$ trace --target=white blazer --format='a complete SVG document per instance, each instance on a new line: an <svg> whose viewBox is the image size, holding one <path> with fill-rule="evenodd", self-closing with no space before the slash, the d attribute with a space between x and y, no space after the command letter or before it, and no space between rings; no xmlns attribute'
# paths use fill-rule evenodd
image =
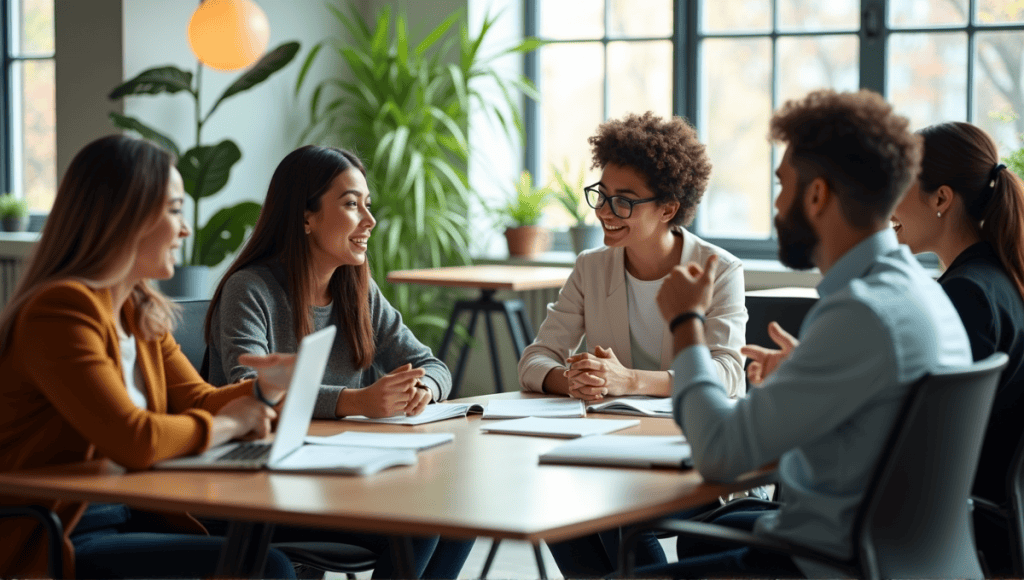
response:
<svg viewBox="0 0 1024 580"><path fill-rule="evenodd" d="M521 388L526 391L543 392L543 380L553 368L564 368L566 358L577 351L585 338L587 351L592 352L596 346L611 348L620 362L627 368L633 368L626 277L623 248L603 247L583 252L578 256L572 273L560 291L556 302L548 305L546 318L541 325L534 342L526 348L517 366ZM711 306L706 314L705 339L729 396L742 396L745 392L743 360L740 349L745 343L745 328L748 316L745 304L745 289L741 260L682 228L683 244L680 263L705 263L710 254L719 256ZM663 337L660 364L662 370L670 369L673 359L673 341L666 324ZM648 307L657 309L657 304L651 303Z"/></svg>

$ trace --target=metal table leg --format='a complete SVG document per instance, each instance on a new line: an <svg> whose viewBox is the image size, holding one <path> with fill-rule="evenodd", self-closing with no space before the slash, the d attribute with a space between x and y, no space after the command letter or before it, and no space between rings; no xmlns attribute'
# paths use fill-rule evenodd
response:
<svg viewBox="0 0 1024 580"><path fill-rule="evenodd" d="M480 576L481 580L485 579L492 565L501 542L500 538L494 538L490 547Z"/></svg>

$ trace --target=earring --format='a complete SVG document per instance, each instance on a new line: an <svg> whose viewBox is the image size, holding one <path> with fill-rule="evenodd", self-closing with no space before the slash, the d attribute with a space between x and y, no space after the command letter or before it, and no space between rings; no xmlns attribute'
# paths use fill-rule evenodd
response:
<svg viewBox="0 0 1024 580"><path fill-rule="evenodd" d="M937 211L937 217L940 218L942 217L942 214L940 210L938 213Z"/></svg>

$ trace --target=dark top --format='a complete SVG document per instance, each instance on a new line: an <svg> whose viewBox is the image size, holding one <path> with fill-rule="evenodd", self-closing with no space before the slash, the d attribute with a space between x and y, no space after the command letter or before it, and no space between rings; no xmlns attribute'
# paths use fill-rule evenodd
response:
<svg viewBox="0 0 1024 580"><path fill-rule="evenodd" d="M975 495L1000 503L1006 500L1006 479L1015 451L1024 434L1024 329L1024 301L992 247L986 242L980 242L964 250L952 263L938 280L956 308L968 333L975 362L997 352L1008 353L1009 362L1000 379L983 445L973 490Z"/></svg>

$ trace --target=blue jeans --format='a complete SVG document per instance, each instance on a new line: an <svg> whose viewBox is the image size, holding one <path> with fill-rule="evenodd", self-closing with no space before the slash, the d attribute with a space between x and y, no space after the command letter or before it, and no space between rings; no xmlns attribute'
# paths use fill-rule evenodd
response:
<svg viewBox="0 0 1024 580"><path fill-rule="evenodd" d="M591 577L604 577L613 574L616 570L621 535L630 528L616 528L610 530L575 539L548 545L554 559L564 577L568 578ZM666 564L667 559L659 540L653 532L645 532L638 536L635 553L636 566L654 566ZM686 519L718 506L718 502L675 514L671 517Z"/></svg>
<svg viewBox="0 0 1024 580"><path fill-rule="evenodd" d="M75 573L78 578L185 578L208 577L215 573L224 541L223 537L124 530L132 521L127 507L101 506L104 511L102 519L83 519L87 525L82 531L76 530L70 537L75 550ZM264 570L264 578L295 578L291 561L278 550L270 550Z"/></svg>
<svg viewBox="0 0 1024 580"><path fill-rule="evenodd" d="M637 570L638 577L702 578L733 577L805 578L804 574L793 562L789 556L744 547L736 548L736 544L721 543L680 536L676 543L680 561L672 564L644 567ZM754 510L729 513L714 519L711 523L752 532L756 519L763 515L766 510Z"/></svg>

